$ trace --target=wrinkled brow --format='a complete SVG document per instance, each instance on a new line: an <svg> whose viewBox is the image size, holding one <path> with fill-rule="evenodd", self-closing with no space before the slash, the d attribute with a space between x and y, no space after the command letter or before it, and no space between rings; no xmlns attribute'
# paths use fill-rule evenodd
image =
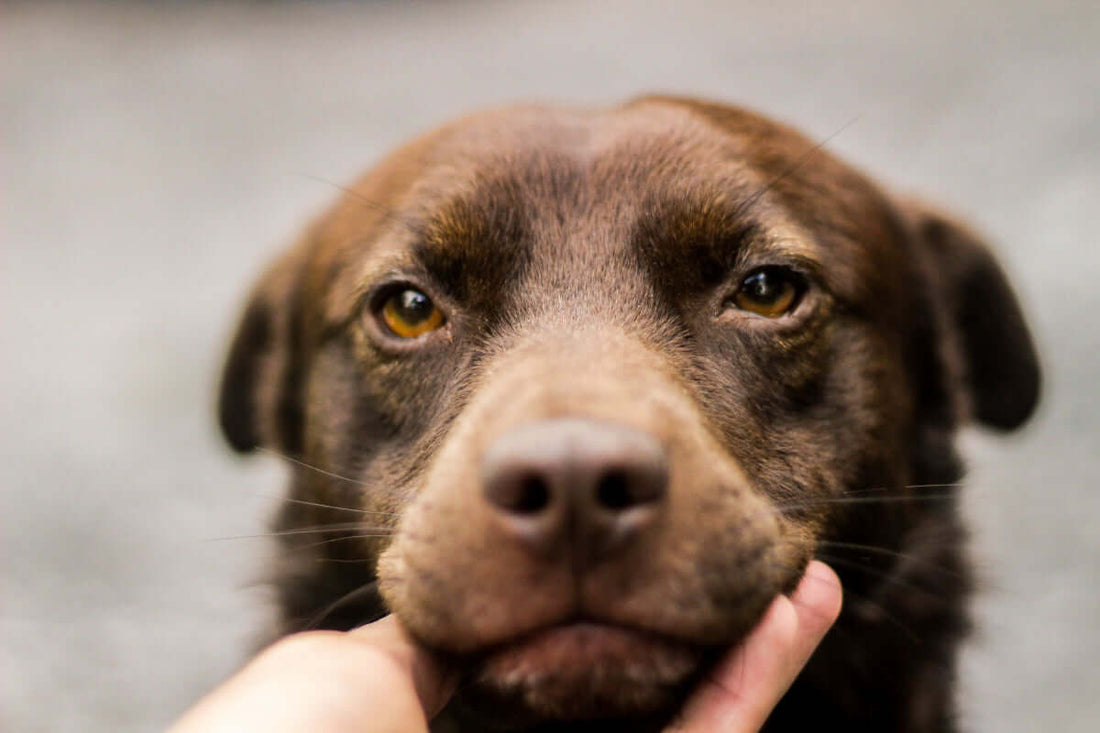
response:
<svg viewBox="0 0 1100 733"><path fill-rule="evenodd" d="M712 285L722 280L735 263L746 246L763 238L765 229L760 220L729 199L726 195L719 193L712 195L686 194L649 198L639 211L632 237L634 248L647 265L657 272L683 272L689 269L700 281L698 285Z"/></svg>
<svg viewBox="0 0 1100 733"><path fill-rule="evenodd" d="M417 227L418 235L411 248L412 254L425 270L457 299L464 300L486 293L497 284L514 279L515 269L524 267L529 258L531 223L530 202L526 200L517 186L499 181L481 186L472 194L451 199L427 214Z"/></svg>

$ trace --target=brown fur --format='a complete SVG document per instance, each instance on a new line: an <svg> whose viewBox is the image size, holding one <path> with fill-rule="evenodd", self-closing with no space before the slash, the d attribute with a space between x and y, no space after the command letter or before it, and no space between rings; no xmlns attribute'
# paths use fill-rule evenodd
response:
<svg viewBox="0 0 1100 733"><path fill-rule="evenodd" d="M898 201L796 132L741 109L692 100L649 97L608 111L516 108L471 117L431 133L396 152L350 189L260 281L232 349L222 391L221 421L230 442L241 451L263 445L324 472L294 462L290 494L276 525L285 552L278 579L283 634L306 627L348 628L393 611L420 641L464 665L466 681L437 725L442 729L653 730L667 722L716 653L744 636L775 594L792 589L815 554L835 565L848 593L842 618L769 722L769 730L829 724L898 731L951 731L955 649L967 628L966 599L970 586L953 488L961 473L952 443L956 427L971 417L1006 430L1025 421L1038 398L1038 366L1022 316L998 266L975 236L925 206ZM578 565L575 557L537 556L507 533L483 493L481 461L495 440L522 426L565 416L623 425L657 439L668 458L668 488L657 518L616 552ZM657 640L648 654L604 664L524 666L488 654L519 637L579 616L640 631ZM447 324L415 342L399 343L381 333L373 311L379 287L394 279L415 284L445 310ZM749 269L766 264L790 265L806 274L811 285L792 314L769 320L730 307L729 298Z"/></svg>

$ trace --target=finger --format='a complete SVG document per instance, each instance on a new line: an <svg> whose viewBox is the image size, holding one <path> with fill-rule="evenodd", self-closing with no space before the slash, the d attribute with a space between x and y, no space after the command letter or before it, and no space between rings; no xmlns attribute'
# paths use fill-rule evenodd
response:
<svg viewBox="0 0 1100 733"><path fill-rule="evenodd" d="M672 729L678 733L754 733L760 729L775 706L785 693L840 612L841 594L840 582L828 567L816 561L811 563L792 598L777 597L749 636L720 663L687 703L681 721Z"/></svg>
<svg viewBox="0 0 1100 733"><path fill-rule="evenodd" d="M429 718L437 714L453 694L458 680L457 670L450 668L437 657L430 654L412 640L408 633L392 614L380 620L349 632L349 636L390 653L412 679L423 709Z"/></svg>
<svg viewBox="0 0 1100 733"><path fill-rule="evenodd" d="M418 648L392 618L349 632L308 632L289 636L268 648L235 676L204 699L173 728L174 733L257 730L277 733L306 730L333 733L369 730L373 733L428 733L428 720L445 702L450 693L447 676L429 655Z"/></svg>
<svg viewBox="0 0 1100 733"><path fill-rule="evenodd" d="M789 652L793 648L797 631L797 615L790 600L780 595L774 600L759 624L737 648L723 659L686 704L681 721L672 729L677 733L745 733L758 730L782 693L775 694L778 688L785 688Z"/></svg>
<svg viewBox="0 0 1100 733"><path fill-rule="evenodd" d="M798 617L798 631L794 648L792 652L792 661L795 665L794 675L803 668L828 630L838 618L842 604L842 589L840 581L835 573L828 565L816 560L809 564L801 582L790 598Z"/></svg>

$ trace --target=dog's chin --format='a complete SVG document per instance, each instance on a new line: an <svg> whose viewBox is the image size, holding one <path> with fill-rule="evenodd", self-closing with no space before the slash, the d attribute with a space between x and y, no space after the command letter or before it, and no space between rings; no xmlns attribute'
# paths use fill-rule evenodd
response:
<svg viewBox="0 0 1100 733"><path fill-rule="evenodd" d="M600 623L578 622L547 628L495 649L481 658L467 687L472 696L480 702L478 706L510 711L512 717L567 720L646 717L677 708L707 657L705 649L645 632Z"/></svg>

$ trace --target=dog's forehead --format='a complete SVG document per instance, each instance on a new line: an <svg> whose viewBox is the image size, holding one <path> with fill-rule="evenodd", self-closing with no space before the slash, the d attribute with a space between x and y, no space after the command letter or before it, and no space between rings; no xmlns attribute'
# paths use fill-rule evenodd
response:
<svg viewBox="0 0 1100 733"><path fill-rule="evenodd" d="M592 204L591 198L612 195L621 199L641 191L651 195L665 190L673 192L687 185L728 192L730 183L764 182L766 173L755 169L752 160L740 152L754 148L747 134L729 134L689 108L658 104L593 110L545 107L520 107L469 117L443 129L434 138L417 190L422 200L444 200L478 193L478 185L506 182L529 197L556 198L583 187Z"/></svg>
<svg viewBox="0 0 1100 733"><path fill-rule="evenodd" d="M766 192L768 178L742 150L753 148L749 141L725 134L691 110L658 105L651 109L626 108L598 111L522 108L471 119L448 130L434 146L428 164L406 198L411 216L423 224L422 250L462 255L502 246L511 249L518 238L558 259L574 246L598 258L626 247L642 225L655 233L658 246L670 250L705 239L722 239L753 224L782 235L788 243L800 243L809 257L812 242L780 208L752 207L754 193Z"/></svg>
<svg viewBox="0 0 1100 733"><path fill-rule="evenodd" d="M830 258L838 287L854 287L864 276L853 269L874 266L857 250L884 237L850 237L853 230L869 223L874 190L860 177L791 129L737 108L722 108L720 121L699 106L674 100L645 100L613 109L518 107L475 115L441 128L398 151L362 181L343 205L342 238L354 237L365 260L344 287L335 288L344 304L380 273L434 257L450 263L467 260L465 270L486 273L507 257L546 253L560 261L594 262L624 249L647 226L663 257L687 256L699 241L735 240L744 229L765 231L796 257L814 260ZM839 187L840 197L831 196L830 186Z"/></svg>

